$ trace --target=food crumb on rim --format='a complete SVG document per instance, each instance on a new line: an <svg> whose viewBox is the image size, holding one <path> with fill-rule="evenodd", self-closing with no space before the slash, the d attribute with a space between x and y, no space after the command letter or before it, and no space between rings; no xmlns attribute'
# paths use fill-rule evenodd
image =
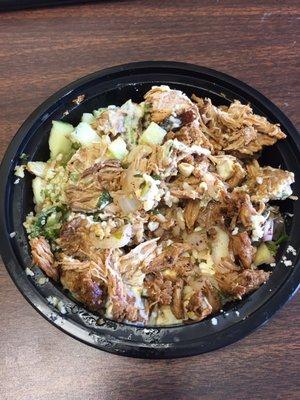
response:
<svg viewBox="0 0 300 400"><path fill-rule="evenodd" d="M30 268L26 267L25 271L26 275L33 277L35 274L34 273Z"/></svg>
<svg viewBox="0 0 300 400"><path fill-rule="evenodd" d="M218 324L218 320L216 318L212 318L211 321L212 325L217 325Z"/></svg>

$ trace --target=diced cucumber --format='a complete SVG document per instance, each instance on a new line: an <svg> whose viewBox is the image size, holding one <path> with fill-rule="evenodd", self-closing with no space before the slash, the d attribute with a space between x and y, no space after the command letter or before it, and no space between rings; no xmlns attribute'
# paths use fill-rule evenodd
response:
<svg viewBox="0 0 300 400"><path fill-rule="evenodd" d="M77 142L78 142L82 145L88 145L94 143L100 142L102 140L101 139L93 128L86 122L80 122L72 134L72 139Z"/></svg>
<svg viewBox="0 0 300 400"><path fill-rule="evenodd" d="M37 176L42 178L45 177L47 164L44 162L38 161L34 161L36 162L28 162L26 167L29 172Z"/></svg>
<svg viewBox="0 0 300 400"><path fill-rule="evenodd" d="M141 119L144 114L143 108L138 104L134 103L129 99L125 104L123 104L121 108L126 114L124 121L126 131L123 135L124 138L130 149L134 145L136 145L139 132L141 124Z"/></svg>
<svg viewBox="0 0 300 400"><path fill-rule="evenodd" d="M45 188L45 181L41 178L37 176L37 177L34 178L32 182L32 187L33 191L34 199L35 204L40 204L44 202L45 198L44 192Z"/></svg>
<svg viewBox="0 0 300 400"><path fill-rule="evenodd" d="M112 142L110 144L108 147L109 152L112 156L114 158L118 158L116 159L122 160L127 156L128 152L127 147L126 149L126 144L123 138L119 136L119 137Z"/></svg>
<svg viewBox="0 0 300 400"><path fill-rule="evenodd" d="M82 116L81 121L84 122L89 123L87 124L92 124L96 120L95 116L91 113L83 113Z"/></svg>
<svg viewBox="0 0 300 400"><path fill-rule="evenodd" d="M261 243L257 249L257 251L254 258L254 263L257 267L258 266L262 264L269 264L274 262L274 258L271 252L265 243Z"/></svg>
<svg viewBox="0 0 300 400"><path fill-rule="evenodd" d="M60 154L66 155L70 152L72 144L68 136L74 129L73 125L60 121L52 121L52 128L50 132L49 142L50 154L51 158L54 159Z"/></svg>
<svg viewBox="0 0 300 400"><path fill-rule="evenodd" d="M165 136L167 132L167 131L162 128L157 124L155 122L151 122L150 124L140 137L140 141L139 142L143 144L143 143L148 144L161 145Z"/></svg>

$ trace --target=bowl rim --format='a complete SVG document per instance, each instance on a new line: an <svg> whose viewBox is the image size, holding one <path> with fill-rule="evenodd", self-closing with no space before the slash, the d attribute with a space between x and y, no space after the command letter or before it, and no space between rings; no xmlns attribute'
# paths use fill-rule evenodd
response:
<svg viewBox="0 0 300 400"><path fill-rule="evenodd" d="M0 251L5 266L14 283L25 298L39 313L53 325L72 337L92 346L112 353L135 357L158 358L171 358L189 356L217 349L232 343L244 337L266 322L276 311L294 295L298 288L300 277L300 266L299 257L290 275L275 293L259 308L245 319L226 329L228 331L207 341L205 346L200 346L198 342L194 343L175 343L177 348L141 345L127 341L120 341L118 350L115 346L105 345L95 337L66 319L60 317L53 320L44 299L31 283L25 273L20 275L18 271L19 263L13 249L6 224L7 215L6 202L6 189L0 191L0 235L2 239L0 243ZM53 94L32 112L18 130L8 147L2 160L0 170L0 182L6 182L8 173L15 156L26 135L36 119L50 108L54 104L73 93L80 92L80 87L96 78L113 75L120 72L127 73L134 69L145 70L149 68L173 68L188 72L202 73L222 82L238 88L247 96L255 99L258 103L263 105L278 120L295 144L296 152L300 153L300 137L296 129L288 118L284 115L282 111L263 95L243 82L226 74L209 68L187 63L168 61L142 61L115 66L94 72L70 83ZM147 327L139 329L150 329Z"/></svg>

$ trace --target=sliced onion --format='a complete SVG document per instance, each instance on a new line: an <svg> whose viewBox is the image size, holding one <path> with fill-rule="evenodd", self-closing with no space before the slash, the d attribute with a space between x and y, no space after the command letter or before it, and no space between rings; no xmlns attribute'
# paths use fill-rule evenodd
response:
<svg viewBox="0 0 300 400"><path fill-rule="evenodd" d="M119 206L125 214L129 214L134 212L139 209L140 204L138 200L135 197L131 196L122 195L118 197L117 201L119 205Z"/></svg>
<svg viewBox="0 0 300 400"><path fill-rule="evenodd" d="M97 248L102 249L112 249L121 248L127 245L130 241L133 233L131 224L127 224L119 230L118 231L113 233L111 237L100 240L98 244L97 243Z"/></svg>
<svg viewBox="0 0 300 400"><path fill-rule="evenodd" d="M197 232L194 232L185 236L184 234L184 242L185 242L193 246L194 247L199 251L203 250L207 248L207 244L205 240L205 235L202 234L204 233L199 232L195 231Z"/></svg>
<svg viewBox="0 0 300 400"><path fill-rule="evenodd" d="M267 220L264 226L263 242L264 241L271 241L273 238L273 231L274 225L273 220L269 219L270 220Z"/></svg>

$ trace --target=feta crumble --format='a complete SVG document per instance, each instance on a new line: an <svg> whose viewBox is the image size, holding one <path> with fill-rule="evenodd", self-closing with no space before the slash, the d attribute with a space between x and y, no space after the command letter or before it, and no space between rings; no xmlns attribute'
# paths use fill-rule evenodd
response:
<svg viewBox="0 0 300 400"><path fill-rule="evenodd" d="M217 319L216 318L212 318L211 321L212 325L217 325L218 323Z"/></svg>
<svg viewBox="0 0 300 400"><path fill-rule="evenodd" d="M159 225L159 222L156 222L152 221L148 223L148 227L151 232L156 231L154 230L158 229Z"/></svg>
<svg viewBox="0 0 300 400"><path fill-rule="evenodd" d="M296 250L293 246L289 245L287 249L287 253L292 253L292 255L296 256L297 254Z"/></svg>
<svg viewBox="0 0 300 400"><path fill-rule="evenodd" d="M26 267L25 271L26 275L33 277L34 275L34 273L30 268Z"/></svg>

